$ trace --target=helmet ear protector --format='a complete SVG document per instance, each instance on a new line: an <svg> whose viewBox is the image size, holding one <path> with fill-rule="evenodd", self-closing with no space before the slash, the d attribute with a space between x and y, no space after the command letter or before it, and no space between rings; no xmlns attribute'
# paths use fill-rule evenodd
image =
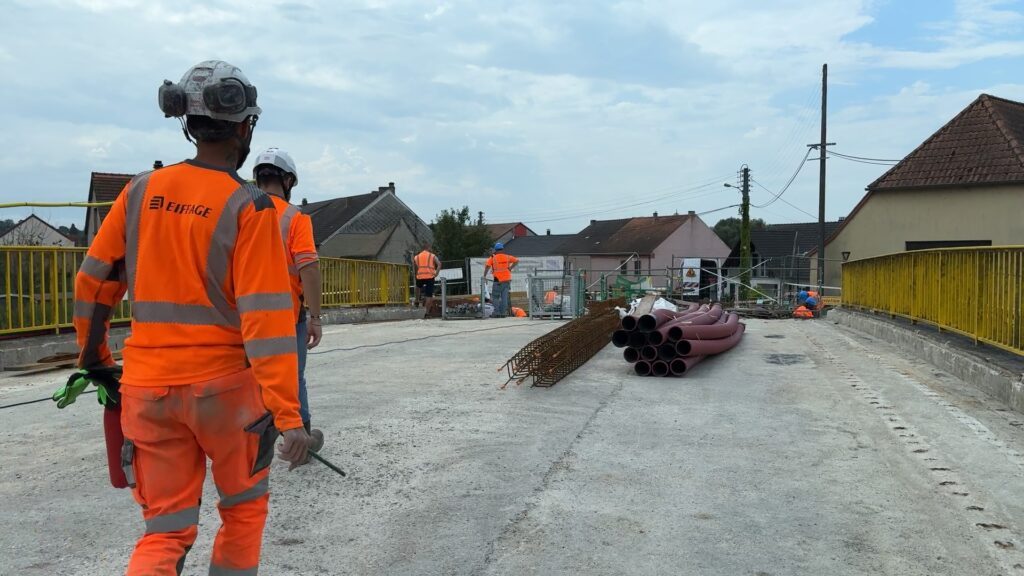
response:
<svg viewBox="0 0 1024 576"><path fill-rule="evenodd" d="M218 114L236 114L244 112L247 108L256 107L257 97L257 89L253 86L244 84L236 78L223 78L218 82L204 86L202 93L203 104L211 112ZM183 117L188 111L188 97L183 87L166 79L158 90L158 101L161 111L168 117Z"/></svg>

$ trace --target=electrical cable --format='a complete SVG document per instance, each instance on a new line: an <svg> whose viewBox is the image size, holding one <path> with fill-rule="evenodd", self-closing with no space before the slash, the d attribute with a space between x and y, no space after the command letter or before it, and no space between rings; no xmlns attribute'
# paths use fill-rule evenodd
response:
<svg viewBox="0 0 1024 576"><path fill-rule="evenodd" d="M810 153L814 149L808 148L803 159L801 160L793 174L782 189L777 193L773 193L773 199L763 204L757 205L753 205L758 208L765 208L781 198L781 197L788 189L802 170ZM767 188L762 185L761 186L767 190Z"/></svg>
<svg viewBox="0 0 1024 576"><path fill-rule="evenodd" d="M828 153L834 155L850 159L866 161L882 162L891 163L897 163L901 161L897 159L888 159L872 158L853 155L846 154L838 152L834 150L829 150Z"/></svg>
<svg viewBox="0 0 1024 576"><path fill-rule="evenodd" d="M817 216L806 211L783 198L779 197L778 199L789 206L799 211L813 219L817 219ZM759 182L751 178L751 182L752 181L766 191L772 194L775 194ZM759 208L763 208L763 206L753 206Z"/></svg>
<svg viewBox="0 0 1024 576"><path fill-rule="evenodd" d="M344 351L352 351L361 349L382 347L395 344L400 344L458 335L525 327L521 325L515 325L503 326L488 328L431 335L420 337L352 347L346 348L338 348L326 350L308 352L307 355L316 355ZM21 402L0 406L0 410L44 402L52 400L51 396L39 399ZM560 322L559 321L548 321L536 321L532 322L527 326L534 326L541 322L547 323ZM84 394L95 393L97 390L88 390L81 393Z"/></svg>

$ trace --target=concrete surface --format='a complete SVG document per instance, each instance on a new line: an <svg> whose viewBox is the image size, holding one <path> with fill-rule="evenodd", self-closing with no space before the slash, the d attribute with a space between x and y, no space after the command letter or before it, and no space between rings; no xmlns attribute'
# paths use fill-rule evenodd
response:
<svg viewBox="0 0 1024 576"><path fill-rule="evenodd" d="M73 329L58 335L46 335L0 340L0 372L9 366L32 363L42 358L59 354L77 351L76 335ZM372 307L356 307L323 309L325 324L341 324L424 319L424 309L405 306L376 306ZM122 349L124 340L131 334L129 328L115 328L111 331L110 340L111 349L115 351Z"/></svg>
<svg viewBox="0 0 1024 576"><path fill-rule="evenodd" d="M323 453L351 474L343 479L316 465L290 472L275 462L269 524L265 535L262 574L539 575L970 575L1024 574L1024 489L1024 433L1020 416L973 387L918 360L902 358L882 342L827 322L751 321L738 349L705 362L683 379L636 378L611 346L553 389L498 388L505 380L495 369L520 346L557 324L508 319L464 322L417 321L331 327L309 370L314 421L329 437ZM108 487L98 407L87 397L61 412L48 402L0 411L0 575L120 574L143 524L129 493ZM217 521L212 488L207 487L199 539L187 562L185 574L204 574ZM62 377L0 378L0 405L48 395Z"/></svg>
<svg viewBox="0 0 1024 576"><path fill-rule="evenodd" d="M854 328L898 347L902 352L927 361L939 369L970 383L1007 404L1011 408L1024 415L1024 358L999 348L983 344L975 345L972 339L946 331L942 332L931 326L916 324L897 318L890 318L886 315L838 308L828 312L827 320L846 326Z"/></svg>

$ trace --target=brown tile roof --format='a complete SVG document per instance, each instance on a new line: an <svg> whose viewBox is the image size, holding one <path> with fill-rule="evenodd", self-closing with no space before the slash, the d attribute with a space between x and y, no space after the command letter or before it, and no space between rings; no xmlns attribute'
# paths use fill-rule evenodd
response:
<svg viewBox="0 0 1024 576"><path fill-rule="evenodd" d="M983 94L897 164L867 187L869 191L948 186L969 186L1024 182L1024 104Z"/></svg>
<svg viewBox="0 0 1024 576"><path fill-rule="evenodd" d="M650 255L659 246L688 219L690 215L674 215L670 216L644 217L594 222L563 245L561 249L565 254L631 254Z"/></svg>
<svg viewBox="0 0 1024 576"><path fill-rule="evenodd" d="M88 202L113 202L135 174L91 172ZM109 211L109 207L100 207L96 211L100 220L93 225L93 229L97 229ZM90 221L92 210L87 210L86 225L86 230L89 230L91 225Z"/></svg>

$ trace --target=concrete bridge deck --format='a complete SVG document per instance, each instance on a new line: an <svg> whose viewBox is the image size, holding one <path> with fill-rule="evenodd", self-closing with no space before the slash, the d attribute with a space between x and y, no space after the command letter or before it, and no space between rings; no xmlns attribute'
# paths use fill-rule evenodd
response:
<svg viewBox="0 0 1024 576"><path fill-rule="evenodd" d="M739 348L703 363L684 379L635 378L612 346L553 389L498 388L505 378L494 370L518 348L555 324L507 319L458 322L420 321L326 327L326 339L308 363L314 421L329 437L323 454L350 472L345 480L316 465L289 473L280 462L274 464L270 518L264 541L262 574L517 575L521 574L654 575L1024 575L1024 417L955 378L861 334L826 322L751 321ZM61 412L48 402L0 411L0 575L120 574L143 524L130 493L111 489L107 482L99 409L89 395ZM48 396L66 375L53 373L23 378L0 377L0 405ZM204 574L217 519L213 486L207 485L198 543L189 556L185 574Z"/></svg>

